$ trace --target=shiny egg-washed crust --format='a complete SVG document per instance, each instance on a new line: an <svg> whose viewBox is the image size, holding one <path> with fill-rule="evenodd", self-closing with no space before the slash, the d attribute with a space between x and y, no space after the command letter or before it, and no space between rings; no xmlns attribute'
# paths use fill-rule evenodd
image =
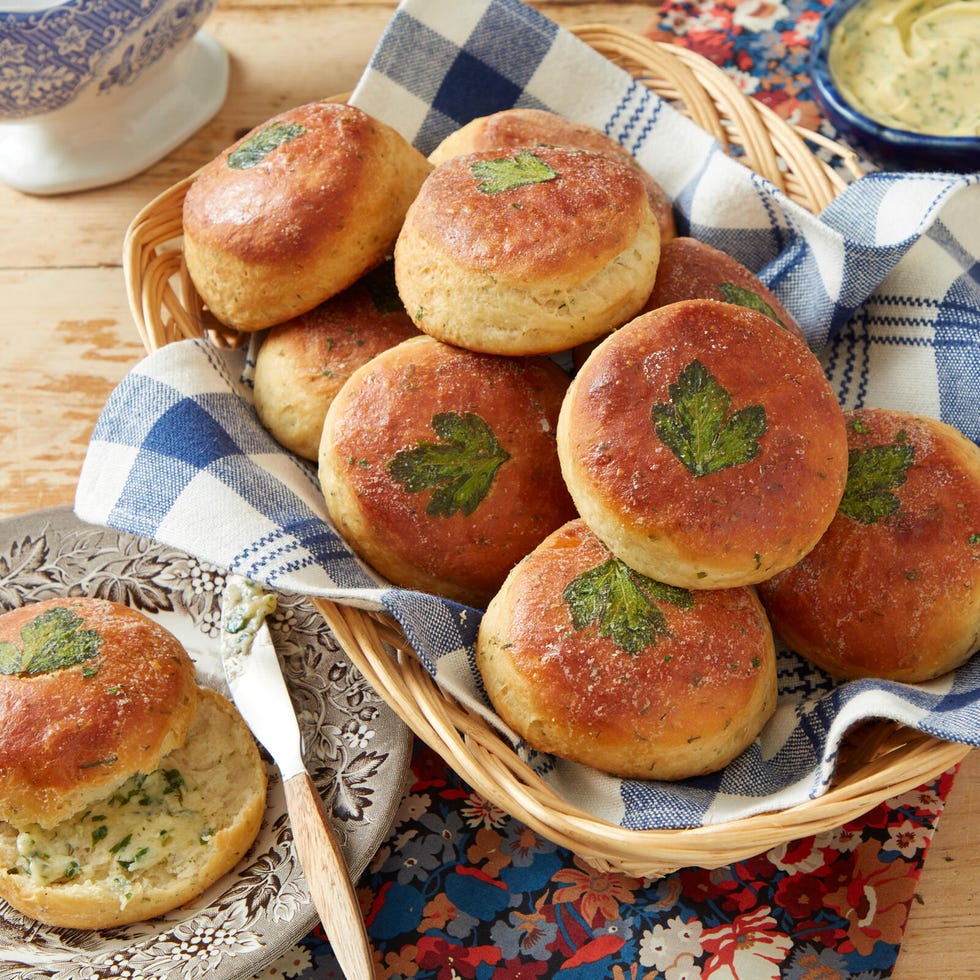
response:
<svg viewBox="0 0 980 980"><path fill-rule="evenodd" d="M853 453L892 445L913 447L913 462L898 485L887 479L877 492L893 497L894 511L868 523L840 511L819 543L800 563L760 585L760 594L778 633L789 646L838 678L875 677L904 682L921 682L961 666L980 646L980 448L956 429L937 420L900 411L870 408L846 413L849 445Z"/></svg>
<svg viewBox="0 0 980 980"><path fill-rule="evenodd" d="M95 632L101 639L95 658L41 673L0 673L0 818L14 823L35 822L47 828L82 809L89 801L105 796L135 772L155 769L160 758L183 743L195 714L198 689L192 660L172 633L131 608L107 600L78 596L52 599L16 608L0 616L0 644L24 648L24 629L48 611L61 607L80 618L79 629Z"/></svg>
<svg viewBox="0 0 980 980"><path fill-rule="evenodd" d="M633 156L618 142L597 128L568 119L550 111L531 108L511 108L474 119L446 137L429 156L430 164L439 165L454 156L490 150L506 150L527 146L562 146L608 153L627 160L635 167L646 187L651 207L659 225L662 243L676 235L676 224L670 199L659 183L639 165Z"/></svg>
<svg viewBox="0 0 980 980"><path fill-rule="evenodd" d="M663 243L654 287L640 314L683 300L700 298L751 305L772 316L781 324L805 341L805 335L796 321L775 296L750 270L728 254L694 238L680 236ZM578 346L573 352L573 362L577 370L601 339Z"/></svg>
<svg viewBox="0 0 980 980"><path fill-rule="evenodd" d="M377 354L419 333L399 302L385 302L363 278L352 286L309 311L270 329L257 352L254 374L255 409L260 420L282 446L311 461L317 460L324 418L330 403L350 374ZM389 298L398 300L393 281Z"/></svg>
<svg viewBox="0 0 980 980"><path fill-rule="evenodd" d="M258 834L266 811L267 785L265 767L253 737L235 707L221 695L209 689L200 688L196 718L184 744L160 760L162 766L176 770L186 779L203 788L199 809L186 816L210 832L206 843L171 851L166 861L128 877L127 885L132 897L123 904L114 871L84 868L73 878L41 884L25 874L7 873L17 860L17 829L0 822L0 895L20 912L57 927L81 929L109 929L161 915L196 898L242 860ZM104 811L111 815L113 806L102 800ZM127 806L138 806L134 799Z"/></svg>
<svg viewBox="0 0 980 980"><path fill-rule="evenodd" d="M475 353L423 336L392 347L355 372L334 399L327 413L320 450L319 475L330 517L356 553L392 583L434 593L482 607L498 589L509 569L544 537L575 514L561 475L555 445L555 426L568 379L560 368L548 358L505 358ZM485 496L471 513L434 516L427 513L433 490L411 490L388 469L395 455L425 443L446 445L433 428L433 417L441 413L475 414L488 425L507 458L498 466ZM461 460L468 475L471 448L468 444L448 465Z"/></svg>
<svg viewBox="0 0 980 980"><path fill-rule="evenodd" d="M795 320L770 290L746 267L732 256L697 239L681 236L663 245L655 283L643 312L682 300L700 298L733 302L725 287L734 286L755 295L746 296L746 305L758 301L767 306L776 320L804 340L803 332Z"/></svg>
<svg viewBox="0 0 980 980"><path fill-rule="evenodd" d="M661 633L636 654L629 653L595 622L576 625L563 592L579 576L611 560L611 554L579 519L553 533L513 570L481 620L476 658L488 695L501 718L536 749L628 778L678 780L717 771L748 747L775 711L777 690L773 635L761 605L752 588L691 592L690 608L654 598L653 602L663 619Z"/></svg>
<svg viewBox="0 0 980 980"><path fill-rule="evenodd" d="M609 337L592 352L572 383L558 422L558 447L563 473L581 516L614 553L649 577L688 588L723 588L755 584L794 564L814 546L833 518L846 481L847 445L842 411L815 355L794 335L757 311L710 300L687 300L643 314ZM721 431L735 412L762 405L767 429L758 440L755 458L696 476L658 434L653 407L674 406L682 416L687 407L675 405L671 389L694 363L698 361L730 400L721 419L704 411L690 428L703 443L712 430Z"/></svg>
<svg viewBox="0 0 980 980"><path fill-rule="evenodd" d="M188 271L203 301L220 322L242 331L254 331L279 323L310 309L352 284L390 254L406 211L431 166L396 130L352 106L331 102L315 102L280 113L236 142L199 171L188 189L183 205L184 255ZM291 126L297 134L269 150L251 166L230 167L232 154L274 132L287 132Z"/></svg>
<svg viewBox="0 0 980 980"><path fill-rule="evenodd" d="M509 156L492 151L452 157L429 174L408 212L395 248L396 282L407 311L419 328L437 339L484 353L519 355L554 353L606 334L637 314L652 290L660 249L659 228L635 167L608 154L551 147L512 150ZM485 184L478 168L493 161L511 160L526 153L553 170L555 177L495 192L479 189Z"/></svg>

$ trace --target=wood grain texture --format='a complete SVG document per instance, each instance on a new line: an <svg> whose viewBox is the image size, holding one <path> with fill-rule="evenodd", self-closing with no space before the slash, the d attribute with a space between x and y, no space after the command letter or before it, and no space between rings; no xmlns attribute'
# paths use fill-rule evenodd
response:
<svg viewBox="0 0 980 980"><path fill-rule="evenodd" d="M149 200L208 161L242 132L287 107L352 89L396 5L392 2L316 0L222 0L205 27L230 52L231 72L229 95L217 116L167 157L130 181L90 192L37 199L0 186L0 217L5 232L0 238L0 335L4 354L0 362L0 517L70 503L91 432L107 395L144 354L127 306L120 265L122 240L130 220ZM980 977L975 947L980 939L980 910L976 893L980 877L980 849L976 844L976 827L980 819L980 753L973 752L962 765L928 857L893 980L921 980L926 977ZM563 25L603 21L640 31L650 22L651 4L626 2L584 3L538 2L535 6Z"/></svg>
<svg viewBox="0 0 980 980"><path fill-rule="evenodd" d="M5 355L0 366L0 516L72 502L78 475L96 418L113 387L144 354L131 322L119 267L86 268L0 269L0 294L3 298L3 330Z"/></svg>
<svg viewBox="0 0 980 980"><path fill-rule="evenodd" d="M324 804L314 783L305 771L285 780L283 785L293 837L311 896L334 952L347 980L372 980L375 974L371 948L355 890L345 863L344 856L335 836Z"/></svg>
<svg viewBox="0 0 980 980"><path fill-rule="evenodd" d="M980 751L974 750L963 761L931 844L911 910L907 928L892 980L923 980L934 977L962 980L980 977L980 967L976 947L980 934L980 900L977 893L980 882L980 851L977 828L980 815Z"/></svg>

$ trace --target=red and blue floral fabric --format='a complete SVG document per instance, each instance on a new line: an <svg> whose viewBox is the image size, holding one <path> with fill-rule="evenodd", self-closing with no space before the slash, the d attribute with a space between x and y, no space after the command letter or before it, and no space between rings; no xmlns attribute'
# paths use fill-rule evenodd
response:
<svg viewBox="0 0 980 980"><path fill-rule="evenodd" d="M831 4L820 0L699 0L664 0L643 32L651 38L688 47L721 67L737 84L744 93L764 103L786 121L834 138L834 131L823 117L811 93L808 65L809 45L817 30L823 13Z"/></svg>
<svg viewBox="0 0 980 980"><path fill-rule="evenodd" d="M412 761L413 777L390 835L357 886L381 978L515 980L556 977L596 980L869 980L891 976L924 859L953 778L952 772L884 804L837 830L800 840L719 870L683 869L653 882L596 870L481 799L430 750L419 744ZM260 976L324 980L342 977L323 933L317 929Z"/></svg>

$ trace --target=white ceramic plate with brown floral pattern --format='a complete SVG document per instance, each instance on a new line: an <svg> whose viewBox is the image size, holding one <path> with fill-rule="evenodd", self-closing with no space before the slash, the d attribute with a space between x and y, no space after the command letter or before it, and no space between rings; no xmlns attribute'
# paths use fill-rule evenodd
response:
<svg viewBox="0 0 980 980"><path fill-rule="evenodd" d="M254 975L309 931L317 921L293 849L278 770L267 761L270 785L266 817L256 842L239 865L194 902L154 920L100 932L52 928L25 917L0 900L0 980L94 980L106 977L219 980ZM363 679L330 635L315 609L300 596L280 595L270 624L302 730L307 766L331 814L354 879L361 874L391 828L409 771L412 734ZM156 619L177 635L195 660L201 683L225 690L218 641L223 571L151 540L81 523L68 508L57 508L0 520L0 609L58 596L87 594L123 602Z"/></svg>

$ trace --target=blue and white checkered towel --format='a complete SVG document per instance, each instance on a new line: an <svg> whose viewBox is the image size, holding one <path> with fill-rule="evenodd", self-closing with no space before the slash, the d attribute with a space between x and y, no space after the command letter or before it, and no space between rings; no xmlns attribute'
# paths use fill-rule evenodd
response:
<svg viewBox="0 0 980 980"><path fill-rule="evenodd" d="M818 220L726 155L686 119L577 39L516 0L407 0L398 9L351 101L393 125L425 152L472 117L516 105L548 108L605 130L625 144L672 195L681 230L723 248L760 273L804 327L846 408L868 405L902 408L943 419L980 442L980 176L874 174L855 182ZM328 523L314 468L278 447L255 418L244 352L217 351L205 341L170 344L141 363L110 397L94 433L78 487L76 511L83 520L142 534L278 588L392 612L435 679L457 698L485 712L471 652L480 613L431 596L391 588L352 556ZM821 794L828 787L843 732L863 719L888 718L952 741L980 745L980 657L940 681L914 686L865 681L837 685L787 651L781 658L779 711L753 747L718 775L678 784L624 782L563 761L532 757L558 792L602 818L633 828L697 826L782 808Z"/></svg>

